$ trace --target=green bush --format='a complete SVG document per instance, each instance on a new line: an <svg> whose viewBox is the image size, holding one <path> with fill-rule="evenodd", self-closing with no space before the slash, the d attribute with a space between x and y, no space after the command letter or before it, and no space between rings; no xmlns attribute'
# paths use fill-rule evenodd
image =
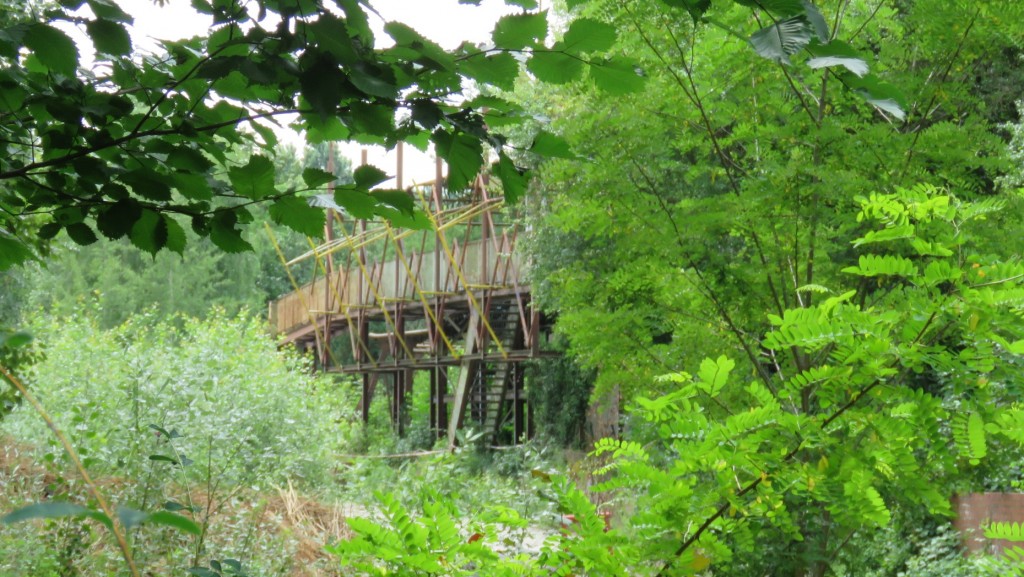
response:
<svg viewBox="0 0 1024 577"><path fill-rule="evenodd" d="M217 310L205 320L183 319L155 322L146 314L138 315L114 330L100 330L94 316L83 311L64 319L39 316L29 327L46 358L26 371L25 378L93 470L138 479L161 463L180 462L192 481L215 476L221 484L266 487L293 478L317 485L326 480L335 451L348 433L348 387L336 385L330 378L311 376L307 363L296 355L279 351L260 321L244 314L229 316ZM54 442L44 423L26 407L19 407L2 424L1 430L19 441L43 447ZM176 438L169 444L166 433Z"/></svg>

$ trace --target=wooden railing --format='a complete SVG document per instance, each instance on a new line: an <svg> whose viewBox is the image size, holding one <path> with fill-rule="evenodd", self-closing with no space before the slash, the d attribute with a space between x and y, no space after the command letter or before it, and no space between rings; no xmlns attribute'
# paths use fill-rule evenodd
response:
<svg viewBox="0 0 1024 577"><path fill-rule="evenodd" d="M397 302L412 303L433 302L436 298L465 296L467 289L478 295L481 291L522 288L524 266L515 250L514 239L505 234L498 237L451 245L451 255L438 251L404 253L405 263L398 259L366 264L365 271L357 264L309 284L270 303L270 322L280 333L288 334L307 326L322 314L351 315L362 309L380 309Z"/></svg>

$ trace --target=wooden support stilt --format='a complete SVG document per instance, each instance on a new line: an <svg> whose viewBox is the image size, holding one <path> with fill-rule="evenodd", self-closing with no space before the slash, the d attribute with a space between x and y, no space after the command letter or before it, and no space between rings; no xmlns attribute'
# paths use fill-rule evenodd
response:
<svg viewBox="0 0 1024 577"><path fill-rule="evenodd" d="M469 325L466 332L465 348L465 354L460 365L460 372L452 407L452 411L448 424L448 447L455 447L456 431L460 426L464 415L467 402L469 400L470 386L480 366L480 361L474 358L473 352L476 352L478 342L477 338L480 315L477 308L472 308L470 315Z"/></svg>

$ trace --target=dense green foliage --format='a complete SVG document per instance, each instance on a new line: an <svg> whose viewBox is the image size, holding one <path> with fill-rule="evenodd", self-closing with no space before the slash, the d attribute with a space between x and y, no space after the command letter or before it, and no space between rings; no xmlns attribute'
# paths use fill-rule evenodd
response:
<svg viewBox="0 0 1024 577"><path fill-rule="evenodd" d="M111 0L87 0L96 17L82 23L111 70L108 77L77 71L77 51L51 23L59 11L6 27L0 41L6 146L0 159L0 267L25 260L62 230L77 244L90 245L98 232L157 255L162 248L185 254L151 280L101 278L115 299L163 302L171 274L222 277L252 275L220 255L251 247L239 228L261 212L298 234L319 235L325 205L410 226L422 225L404 193L370 190L387 178L378 168L362 168L331 197L313 195L338 177L269 156L276 136L258 123L292 111L313 142L341 138L386 144L432 142L449 165L449 185L460 189L485 163L487 145L498 154L493 169L511 200L524 194L528 176L513 164L509 142L522 140L530 161L545 157L531 202L535 288L567 337L573 359L549 367L538 383L575 382L547 407L553 438L576 438L593 371L597 395L619 390L632 405L622 437L596 442L591 497L575 482L547 472L531 450L489 460L494 468L535 477L548 507L516 496L529 489L523 479L470 494L471 515L453 494L484 458L468 450L427 461L357 461L346 469L349 490L362 497L392 481L400 490L377 494L378 518L349 521L355 539L330 547L346 571L425 575L739 575L966 574L989 569L961 559L944 526L951 492L1018 487L1024 415L1019 374L1024 346L1020 129L1011 100L1024 8L1017 2L736 0L566 1L553 27L531 0L495 25L492 48L462 47L448 54L403 25L385 25L394 46L375 49L364 2L338 0L335 14L316 1L256 3L285 22L274 30L234 1L195 2L218 25L211 36L166 44L169 59L133 59L123 40L125 17ZM155 321L139 315L108 334L90 316L37 322L45 355L25 373L94 469L137 479L161 470L159 490L179 493L198 482L260 488L294 479L325 484L345 401L329 382L298 375L305 365L276 354L255 323L218 313L208 321ZM223 573L200 539L168 564L202 576ZM351 437L360 448L383 451L425 446L386 438L385 419ZM7 519L72 515L62 531L98 511L46 502ZM569 527L527 547L523 532L554 511L572 516ZM45 436L23 408L4 424L39 444ZM125 244L77 264L87 271L124 259ZM471 103L455 102L464 78L491 85ZM216 298L249 299L214 287L189 295L196 307ZM206 528L208 517L179 498L171 506ZM213 245L185 242L184 219ZM123 492L129 501L154 489L148 480ZM60 534L72 556L81 552L76 537ZM113 531L143 522L123 513ZM424 493L405 481L416 475L432 487ZM249 141L264 149L254 155L236 152ZM885 558L868 564L860 552L875 550Z"/></svg>
<svg viewBox="0 0 1024 577"><path fill-rule="evenodd" d="M264 518L267 498L289 482L309 490L329 486L334 456L345 442L353 409L348 387L309 374L306 363L286 352L278 352L257 319L214 311L207 320L158 321L153 315L140 314L113 330L102 330L93 315L81 311L69 317L38 316L30 327L45 358L24 373L31 387L51 411L58 426L68 435L88 469L100 479L118 506L150 513L163 511L183 515L202 529L197 537L144 527L134 533L137 561L148 566L175 572L209 559L244 558L251 575L271 575L292 563L279 555L279 548L294 549L296 542ZM67 458L39 417L24 404L0 424L6 457L20 456L0 466L0 476L17 480L0 492L5 513L40 498L39 490L55 502L84 500L82 482L69 470ZM65 540L60 531L70 531L91 542L94 531L80 521L60 521L30 540L17 525L0 527L0 573L45 575L52 563L54 574L114 574L122 562L107 555L88 555ZM60 562L59 554L69 546L74 558ZM13 466L23 460L21 475Z"/></svg>
<svg viewBox="0 0 1024 577"><path fill-rule="evenodd" d="M26 380L44 403L51 408L58 425L69 432L77 448L98 471L140 478L151 465L151 454L186 456L198 465L185 471L199 476L211 463L225 481L246 486L267 485L293 479L323 480L329 458L346 436L344 416L353 411L346 387L333 384L330 379L310 376L304 362L285 352L278 352L272 340L266 337L261 322L246 315L230 316L215 310L207 320L158 321L144 312L112 330L101 330L95 317L83 310L62 318L39 315L30 328L42 348L44 359L26 372ZM23 441L46 446L49 435L45 425L25 406L3 421L3 431ZM171 447L151 425L179 433Z"/></svg>
<svg viewBox="0 0 1024 577"><path fill-rule="evenodd" d="M305 131L309 142L349 140L392 147L403 140L424 148L430 141L448 164L450 187L463 189L485 164L484 144L499 153L495 169L511 199L521 195L527 178L508 158L504 139L490 134L488 128L516 115L520 108L498 98L459 103L464 78L510 87L520 70L513 53L525 55L530 71L556 81L570 80L590 69L596 80L613 73L619 83L632 77L637 88L643 82L630 68L583 57L613 44L616 32L605 24L587 22L551 49L544 45L548 30L546 12L506 16L496 25L489 50L467 45L448 53L404 24L389 22L383 28L393 44L378 49L370 17L373 9L358 0L336 0L333 12L320 0L297 2L259 0L253 10L238 0L199 0L192 5L212 23L209 36L162 43L163 55L137 55L126 28L133 19L112 0L67 0L58 7L31 15L4 13L0 43L3 91L0 96L4 146L0 151L0 268L25 261L63 230L77 244L90 245L101 235L111 239L128 238L138 248L154 254L163 249L181 253L187 244L186 226L229 253L250 249L239 228L254 220L249 207L264 203L274 221L315 237L324 226L324 204L340 206L357 218L383 217L403 226L424 226L405 193L372 189L388 178L378 167L359 168L352 183L339 185L312 207L307 197L337 179L321 169L306 169L298 186L278 187L272 159L278 140L272 128L283 115L298 115L292 127ZM89 36L98 61L95 70L79 70L81 49L54 22L73 21ZM264 150L240 164L224 152L226 147L254 142ZM543 132L531 148L542 154L566 153L561 140ZM81 17L70 13L86 4L91 14Z"/></svg>
<svg viewBox="0 0 1024 577"><path fill-rule="evenodd" d="M963 3L923 0L895 5L853 1L823 8L833 36L872 54L872 68L897 87L908 114L902 121L875 110L843 89L843 77L784 66L772 67L750 56L748 47L729 32L751 25L751 11L739 8L720 15L721 26L698 25L657 3L586 3L582 14L609 19L623 31L618 49L638 59L649 76L645 92L613 98L579 86L557 91L545 87L525 88L525 95L588 162L558 161L544 167L541 185L545 201L535 229L536 279L547 307L560 312L560 325L584 365L601 368L598 387L645 388L654 374L732 349L750 371L763 362L756 344L767 328L765 315L815 302L824 287L832 290L855 255L848 244L856 235L854 197L924 182L949 187L960 195L989 195L999 192L994 182L1010 172L998 124L1012 119L992 115L1006 110L1003 99L972 88L988 78L975 74L979 67L1019 61L1017 4L1003 2ZM1003 229L1004 251L1019 246L1018 228L1010 222Z"/></svg>
<svg viewBox="0 0 1024 577"><path fill-rule="evenodd" d="M1018 367L1021 198L1011 187L1020 170L1008 161L1000 124L1014 119L1004 97L979 70L1009 69L1019 58L1019 5L999 2L963 3L919 1L889 5L854 1L822 7L829 36L871 57L870 68L890 82L899 113L844 91L852 73L810 72L784 64L773 69L749 58L748 47L732 34L756 21L767 29L770 20L737 8L699 24L660 4L586 2L578 14L613 22L622 31L620 48L642 63L649 76L645 93L613 98L582 87L523 86L524 99L553 117L552 124L587 161L556 161L543 166L534 229L535 283L580 362L598 371L598 392L618 388L642 409L622 444L600 444L599 451L620 453L622 476L609 482L648 515L634 521L647 548L640 558L682 571L705 558L731 575L835 575L834 561L845 547L858 548L869 532L889 526L892 509L946 515L951 492L1008 487L1018 449L1006 414L1019 399ZM818 56L808 43L789 55L810 65ZM701 366L695 381L679 369ZM995 444L985 433L1006 435Z"/></svg>
<svg viewBox="0 0 1024 577"><path fill-rule="evenodd" d="M528 399L537 428L537 434L540 440L560 447L587 448L596 438L587 421L593 393L594 370L581 369L569 355L535 361L531 366L528 393Z"/></svg>
<svg viewBox="0 0 1024 577"><path fill-rule="evenodd" d="M142 253L126 239L83 246L68 242L57 243L45 265L23 268L1 273L0 282L9 284L13 290L9 296L1 297L0 312L0 324L16 325L20 311L44 308L61 316L73 313L84 302L94 303L101 326L108 328L120 325L137 312L148 310L160 319L180 314L201 318L214 306L234 313L245 308L255 311L263 310L267 301L294 290L267 231L255 229L249 239L254 251L238 254L225 253L209 240L189 234L190 241L180 255L163 252L153 256ZM293 146L281 146L275 159L276 173L280 187L297 187L305 168L326 166L326 144L308 148L301 157ZM285 255L293 256L309 249L307 237L280 225L270 225L271 233ZM333 163L340 182L351 182L350 162L336 153ZM312 262L293 268L292 274L298 283L308 283L312 277ZM254 217L269 224L271 219L264 207L253 207ZM232 156L248 157L249 152L232 151Z"/></svg>

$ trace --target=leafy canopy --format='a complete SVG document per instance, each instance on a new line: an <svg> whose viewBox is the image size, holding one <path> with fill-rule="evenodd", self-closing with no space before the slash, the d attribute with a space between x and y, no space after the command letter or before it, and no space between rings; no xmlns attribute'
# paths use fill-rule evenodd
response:
<svg viewBox="0 0 1024 577"><path fill-rule="evenodd" d="M0 112L4 145L0 157L0 269L25 261L63 230L79 245L124 236L150 254L166 249L181 253L186 240L181 228L188 227L229 253L251 248L240 232L253 219L249 206L270 203L275 220L306 234L315 232L320 219L301 197L330 183L314 178L304 187L277 187L269 157L278 142L272 128L281 118L298 115L292 126L305 132L311 142L348 140L391 147L403 140L424 145L429 139L450 168L450 187L461 188L486 164L489 149L496 153L495 171L511 201L524 194L529 175L512 163L510 144L487 127L525 121L523 108L499 97L461 101L464 80L510 90L523 72L549 84L567 84L588 77L597 88L618 96L643 89L645 72L617 49L620 31L600 18L576 17L560 35L550 28L548 14L532 1L512 1L524 11L502 17L493 28L492 44L484 48L467 44L448 52L402 23L384 23L385 39L377 40L370 23L376 12L360 0L257 1L253 7L239 0L195 0L192 5L211 21L210 35L162 43L163 54L145 55L136 52L127 30L133 19L113 0L66 0L35 18L24 17L0 23ZM831 70L875 106L898 118L903 113L899 99L866 70L868 59L833 39L821 13L811 2L733 0L772 21L750 35L750 43L763 57L788 64L801 51L813 56L806 65ZM359 182L333 188L334 203L364 218L393 215L398 194L369 195L370 187ZM92 70L79 69L81 48L56 23L64 21L83 28L99 58ZM716 23L715 15L729 10L701 0L665 1L697 21ZM224 149L252 141L267 149L243 166L232 165ZM552 154L551 146L540 142L523 146L539 154ZM213 177L227 173L227 182Z"/></svg>

